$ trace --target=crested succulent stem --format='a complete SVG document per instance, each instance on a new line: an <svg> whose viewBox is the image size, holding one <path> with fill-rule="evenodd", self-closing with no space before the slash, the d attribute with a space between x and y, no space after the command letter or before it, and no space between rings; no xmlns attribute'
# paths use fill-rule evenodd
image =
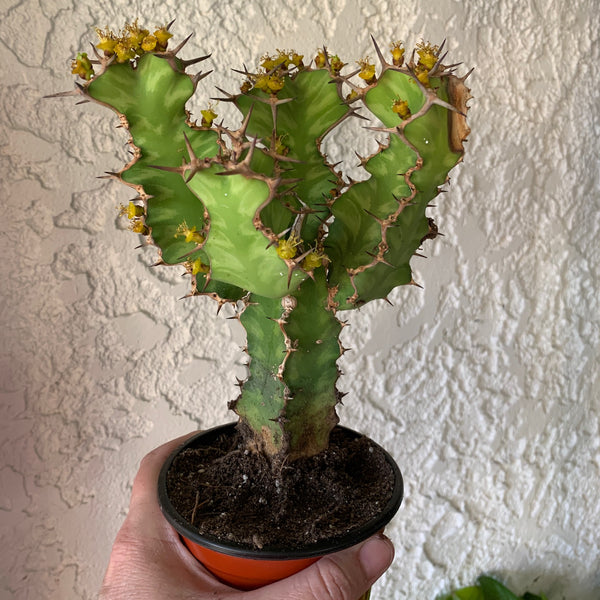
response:
<svg viewBox="0 0 600 600"><path fill-rule="evenodd" d="M296 51L264 56L255 73L245 68L239 93L219 92L241 112L241 125L235 130L220 124L213 103L201 112L201 122L193 121L185 104L209 72L187 73L187 69L208 59L210 55L183 60L178 55L187 41L168 51L169 25L150 32L134 22L118 34L100 30L94 60L82 52L73 60L73 73L83 80L72 93L81 101L93 101L113 109L130 134L133 159L115 176L138 193L124 210L133 231L144 236L160 250L159 264L183 265L192 280L190 296L209 295L220 304L233 303L247 332L249 378L240 384L241 394L230 404L248 435L248 446L279 461L314 455L327 447L330 430L337 424L336 406L343 395L336 390L342 324L335 314L387 296L396 286L413 283L410 261L426 239L436 238L438 228L426 212L446 181L449 170L462 159L468 129L465 118L470 91L452 67L444 67L440 48L421 42L407 63L401 42L392 43L388 60L375 43L379 67L365 59L344 75L344 62L323 48L308 66ZM359 159L369 178L355 184L327 160L321 148L324 139L351 117L365 118L360 109L377 118L383 126L370 128L374 135L386 137L372 156Z"/></svg>

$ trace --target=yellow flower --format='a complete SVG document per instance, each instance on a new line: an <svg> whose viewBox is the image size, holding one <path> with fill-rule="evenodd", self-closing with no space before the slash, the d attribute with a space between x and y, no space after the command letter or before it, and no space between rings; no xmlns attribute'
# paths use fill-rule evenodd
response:
<svg viewBox="0 0 600 600"><path fill-rule="evenodd" d="M340 58L336 55L330 57L330 66L334 73L338 74L346 63L343 63Z"/></svg>
<svg viewBox="0 0 600 600"><path fill-rule="evenodd" d="M361 68L361 70L358 75L361 79L365 80L367 84L374 83L376 79L375 72L375 65L370 62L368 57L357 62Z"/></svg>
<svg viewBox="0 0 600 600"><path fill-rule="evenodd" d="M110 55L114 54L114 49L117 43L116 36L107 28L103 33L100 29L96 28L96 32L100 40L100 41L96 46L97 49L104 52L105 54Z"/></svg>
<svg viewBox="0 0 600 600"><path fill-rule="evenodd" d="M154 31L154 35L157 39L159 48L163 51L166 50L169 38L173 37L171 33L169 33L165 26L164 26Z"/></svg>
<svg viewBox="0 0 600 600"><path fill-rule="evenodd" d="M188 261L185 264L186 267L192 275L196 275L199 273L208 273L210 269L208 265L204 264L200 258Z"/></svg>
<svg viewBox="0 0 600 600"><path fill-rule="evenodd" d="M81 78L89 81L93 77L94 73L93 67L86 53L78 53L75 59L71 62L72 74L78 75Z"/></svg>
<svg viewBox="0 0 600 600"><path fill-rule="evenodd" d="M417 79L426 87L430 87L429 74L429 69L428 69L419 63L415 68L414 72Z"/></svg>
<svg viewBox="0 0 600 600"><path fill-rule="evenodd" d="M146 35L141 42L141 48L146 52L150 52L156 49L158 41L155 35Z"/></svg>
<svg viewBox="0 0 600 600"><path fill-rule="evenodd" d="M410 118L411 114L407 101L398 98L394 102L392 106L392 111L399 115L402 120L406 120L406 119Z"/></svg>
<svg viewBox="0 0 600 600"><path fill-rule="evenodd" d="M139 234L146 235L150 232L148 228L141 219L137 220L133 221L130 227L131 231L132 231Z"/></svg>
<svg viewBox="0 0 600 600"><path fill-rule="evenodd" d="M114 53L116 54L118 63L124 63L131 59L135 58L136 54L134 49L125 41L119 41L114 48Z"/></svg>
<svg viewBox="0 0 600 600"><path fill-rule="evenodd" d="M324 68L326 63L326 59L325 54L323 50L319 50L317 54L314 59L315 65L318 69L320 69Z"/></svg>
<svg viewBox="0 0 600 600"><path fill-rule="evenodd" d="M283 239L279 240L277 249L277 253L279 257L286 260L294 258L297 253L297 246L302 242L293 233L287 240Z"/></svg>
<svg viewBox="0 0 600 600"><path fill-rule="evenodd" d="M218 114L214 111L212 106L209 106L209 108L201 111L202 118L201 125L204 127L211 127L213 123L214 119L218 118Z"/></svg>
<svg viewBox="0 0 600 600"><path fill-rule="evenodd" d="M302 268L306 271L311 271L321 266L323 261L324 255L321 253L316 251L312 251L305 257L302 263Z"/></svg>
<svg viewBox="0 0 600 600"><path fill-rule="evenodd" d="M199 232L197 230L195 226L189 228L186 222L184 220L178 227L174 236L175 238L180 237L184 237L185 243L193 242L198 245L203 243L205 239L203 235Z"/></svg>
<svg viewBox="0 0 600 600"><path fill-rule="evenodd" d="M143 216L145 211L143 206L135 204L135 203L130 201L128 205L127 211L127 215L128 219L132 220L139 217Z"/></svg>
<svg viewBox="0 0 600 600"><path fill-rule="evenodd" d="M438 59L439 47L437 46L433 46L428 42L421 41L417 44L416 51L419 57L419 64L423 66L428 72L433 68L436 63Z"/></svg>
<svg viewBox="0 0 600 600"><path fill-rule="evenodd" d="M402 66L404 59L405 50L401 41L396 41L392 43L390 48L394 66Z"/></svg>

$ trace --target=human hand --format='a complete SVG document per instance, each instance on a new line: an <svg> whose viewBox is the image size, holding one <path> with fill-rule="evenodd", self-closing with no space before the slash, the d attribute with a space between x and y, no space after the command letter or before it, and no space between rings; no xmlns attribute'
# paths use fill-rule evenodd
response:
<svg viewBox="0 0 600 600"><path fill-rule="evenodd" d="M134 482L128 515L117 535L101 590L99 600L256 600L358 600L391 564L394 552L391 542L385 536L377 535L354 547L325 557L293 576L254 591L239 591L220 582L194 558L162 515L157 498L157 483L160 469L167 458L189 435L163 445L149 453L143 460Z"/></svg>

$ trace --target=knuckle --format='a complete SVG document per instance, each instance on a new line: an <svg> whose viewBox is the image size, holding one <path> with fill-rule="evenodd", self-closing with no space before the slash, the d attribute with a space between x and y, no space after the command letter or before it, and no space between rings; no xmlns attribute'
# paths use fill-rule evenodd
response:
<svg viewBox="0 0 600 600"><path fill-rule="evenodd" d="M315 598L321 600L354 600L351 595L352 591L352 586L347 576L340 566L334 561L328 558L324 558L316 563L315 576L311 583L311 591Z"/></svg>

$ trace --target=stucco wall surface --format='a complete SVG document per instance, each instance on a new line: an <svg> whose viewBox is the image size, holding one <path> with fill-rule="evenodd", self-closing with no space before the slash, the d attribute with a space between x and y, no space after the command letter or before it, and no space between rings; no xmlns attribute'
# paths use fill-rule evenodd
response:
<svg viewBox="0 0 600 600"><path fill-rule="evenodd" d="M93 599L100 583L115 533L125 513L132 480L141 457L154 446L185 432L231 420L225 404L236 395L235 376L244 377L243 333L206 299L179 300L189 288L181 269L149 269L157 254L125 229L117 208L131 196L125 188L96 176L120 168L126 158L125 135L109 112L91 105L75 106L72 99L42 100L42 95L73 88L69 59L89 46L94 26L119 28L128 17L139 16L153 26L178 17L172 31L181 39L193 30L188 56L212 52L212 74L189 107L197 116L218 87L234 90L239 83L230 69L252 64L268 50L293 47L309 56L324 43L348 62L371 53L370 32L384 45L400 37L410 46L422 37L438 43L446 37L451 60L472 67L471 137L465 162L452 173L450 187L431 212L445 236L425 245L428 260L415 258L416 278L425 288L402 288L392 294L393 307L379 301L352 315L343 342L355 350L343 356L340 388L348 392L341 421L368 434L392 451L406 476L406 501L388 530L397 547L397 561L376 588L377 599L429 599L454 585L472 582L480 572L494 573L519 590L547 590L550 599L597 600L600 596L600 196L598 144L599 21L597 4L590 1L534 0L299 2L65 0L0 1L0 139L2 227L0 231L2 281L0 371L0 598ZM362 154L372 148L358 123L326 143L330 156L355 164L354 147ZM227 106L219 106L220 114L237 126Z"/></svg>

